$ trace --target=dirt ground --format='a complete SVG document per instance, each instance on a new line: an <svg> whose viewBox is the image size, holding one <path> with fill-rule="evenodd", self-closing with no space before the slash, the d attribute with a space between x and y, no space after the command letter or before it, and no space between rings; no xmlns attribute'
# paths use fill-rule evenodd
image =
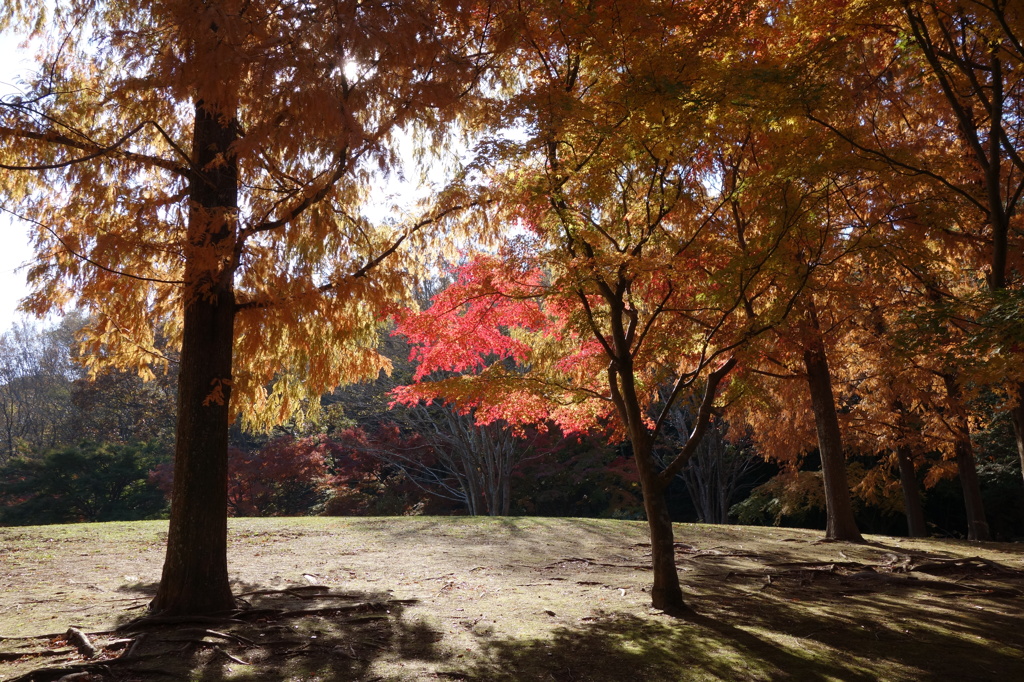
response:
<svg viewBox="0 0 1024 682"><path fill-rule="evenodd" d="M229 618L129 624L142 614L160 576L167 522L117 523L0 529L0 680L55 680L72 674L74 682L106 680L565 680L1024 680L1024 546L872 537L866 545L820 542L821 533L797 530L679 524L676 561L693 616L676 619L649 608L649 548L643 522L580 519L408 517L400 518L320 518L232 519L228 562L241 609ZM88 659L66 634L71 626L84 633L97 652Z"/></svg>

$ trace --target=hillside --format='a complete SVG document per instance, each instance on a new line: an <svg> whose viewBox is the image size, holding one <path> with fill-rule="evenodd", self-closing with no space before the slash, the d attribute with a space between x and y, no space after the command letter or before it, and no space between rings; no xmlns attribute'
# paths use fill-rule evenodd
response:
<svg viewBox="0 0 1024 682"><path fill-rule="evenodd" d="M151 623L114 631L142 613L160 575L166 521L10 528L0 530L0 679L54 679L79 669L53 669L84 660L62 636L71 625L86 632L100 651L83 680L193 679L198 680L406 680L429 679L496 680L825 680L1014 679L1024 664L1024 559L1019 546L939 540L920 541L874 536L866 546L819 542L820 532L728 526L678 525L677 555L686 594L695 616L673 619L649 609L646 526L637 522L581 519L408 517L232 519L229 558L235 590L251 607L225 620Z"/></svg>

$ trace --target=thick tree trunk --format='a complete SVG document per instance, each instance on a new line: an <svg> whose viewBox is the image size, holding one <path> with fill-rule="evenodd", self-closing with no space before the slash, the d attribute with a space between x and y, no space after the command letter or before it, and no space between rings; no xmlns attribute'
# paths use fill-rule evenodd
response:
<svg viewBox="0 0 1024 682"><path fill-rule="evenodd" d="M198 614L229 610L234 607L227 571L227 494L228 400L230 387L224 384L222 402L208 400L215 384L231 380L231 363L233 304L230 296L221 291L215 302L199 299L186 308L179 376L178 415L171 514L166 556L160 586L150 609L163 614Z"/></svg>
<svg viewBox="0 0 1024 682"><path fill-rule="evenodd" d="M928 535L912 452L909 447L901 445L897 447L896 454L899 468L900 480L908 526L908 536L914 538L927 537Z"/></svg>
<svg viewBox="0 0 1024 682"><path fill-rule="evenodd" d="M968 524L968 539L972 541L984 541L989 539L990 533L982 501L973 448L970 438L970 430L966 412L955 376L951 374L944 374L943 379L947 394L947 400L953 423L954 451L963 492Z"/></svg>
<svg viewBox="0 0 1024 682"><path fill-rule="evenodd" d="M235 122L226 121L197 103L193 141L196 170L191 181L192 208L189 217L185 272L184 314L179 375L178 415L170 525L163 574L151 610L165 615L216 613L234 608L227 570L227 455L235 308L230 254L236 234L237 168L228 148L235 139Z"/></svg>
<svg viewBox="0 0 1024 682"><path fill-rule="evenodd" d="M641 482L645 512L650 531L653 575L653 585L651 591L652 606L670 614L677 615L689 612L689 607L684 603L675 560L674 533L663 486L657 483L653 476L646 477L641 473Z"/></svg>
<svg viewBox="0 0 1024 682"><path fill-rule="evenodd" d="M864 542L853 515L849 485L846 473L846 462L825 347L821 338L816 316L812 306L809 312L811 339L804 351L804 360L817 434L822 465L826 503L827 523L826 538L854 542Z"/></svg>

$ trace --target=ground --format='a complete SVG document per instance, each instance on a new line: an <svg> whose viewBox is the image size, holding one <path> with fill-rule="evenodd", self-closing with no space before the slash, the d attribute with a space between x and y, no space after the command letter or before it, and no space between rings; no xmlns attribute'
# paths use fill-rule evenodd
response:
<svg viewBox="0 0 1024 682"><path fill-rule="evenodd" d="M870 537L868 544L824 543L817 531L678 524L677 557L685 594L695 613L683 619L649 608L649 547L643 522L581 519L408 517L404 518L320 518L232 519L228 563L241 610L229 617L201 621L139 622L161 572L166 522L91 524L0 529L0 680L54 680L71 674L74 681L174 679L217 680L650 680L1013 680L1024 671L1024 558L1021 545ZM71 626L85 633L98 652L87 660L66 633Z"/></svg>

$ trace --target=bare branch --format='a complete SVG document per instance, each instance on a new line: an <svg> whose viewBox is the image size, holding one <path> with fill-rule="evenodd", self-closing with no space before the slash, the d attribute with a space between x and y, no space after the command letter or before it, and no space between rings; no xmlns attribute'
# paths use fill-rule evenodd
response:
<svg viewBox="0 0 1024 682"><path fill-rule="evenodd" d="M686 443L674 459L657 477L659 482L663 486L667 486L694 454L709 424L713 405L719 384L733 368L737 362L735 357L731 357L717 369L711 372L708 377L706 390L697 415L694 420L694 428Z"/></svg>
<svg viewBox="0 0 1024 682"><path fill-rule="evenodd" d="M395 253L408 238L424 228L441 220L451 214L465 209L467 206L459 204L446 209L436 214L417 222L406 230L379 254L345 277L336 281L324 284L316 288L316 292L325 293L337 288L345 281L364 277L388 257ZM237 304L236 310L244 310L258 308L267 308L284 303L292 297L275 300L264 299L247 301Z"/></svg>
<svg viewBox="0 0 1024 682"><path fill-rule="evenodd" d="M346 147L336 154L336 164L333 172L321 187L315 192L307 196L289 210L282 216L274 220L266 220L244 229L240 231L239 240L240 244L253 234L269 231L285 226L297 218L310 207L323 199L348 170L349 164L348 148Z"/></svg>

